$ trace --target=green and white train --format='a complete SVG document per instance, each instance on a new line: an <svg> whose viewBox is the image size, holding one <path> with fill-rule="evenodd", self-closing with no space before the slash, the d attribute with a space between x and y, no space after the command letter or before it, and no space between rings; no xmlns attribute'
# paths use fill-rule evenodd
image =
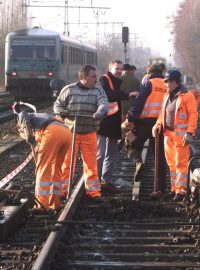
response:
<svg viewBox="0 0 200 270"><path fill-rule="evenodd" d="M37 27L30 29L20 30L13 32L11 32L7 35L5 49L5 82L6 90L10 92L17 99L48 97L51 97L53 93L50 87L50 81L53 79L58 79L63 80L66 84L74 82L78 80L78 72L81 66L85 64L91 64L95 66L97 65L97 53L95 47L56 32L42 29Z"/></svg>

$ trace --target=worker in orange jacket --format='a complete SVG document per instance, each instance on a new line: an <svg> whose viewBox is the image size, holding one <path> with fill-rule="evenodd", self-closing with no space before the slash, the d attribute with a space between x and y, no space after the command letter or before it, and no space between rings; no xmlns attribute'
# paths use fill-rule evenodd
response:
<svg viewBox="0 0 200 270"><path fill-rule="evenodd" d="M37 156L36 165L36 180L35 195L37 199L46 209L59 210L60 206L60 200L62 193L62 166L67 152L71 144L72 140L72 135L70 129L63 123L59 121L51 115L43 113L28 113L23 111L18 114L18 119L17 128L21 137L31 144L35 141L39 144L39 148ZM37 203L36 210L44 210L39 203L38 205Z"/></svg>
<svg viewBox="0 0 200 270"><path fill-rule="evenodd" d="M141 180L144 168L141 154L145 141L148 139L153 152L155 152L155 140L152 136L152 129L156 122L158 118L161 109L164 96L167 90L163 82L163 78L162 71L160 65L155 64L149 67L148 71L149 77L145 84L140 86L139 95L134 101L128 112L126 121L122 124L122 128L135 129L136 138L133 142L128 148L132 151L132 156L136 169L135 168L134 181L136 182ZM164 140L162 132L159 137L159 141L158 174L158 188L159 193L153 195L155 198L159 194L164 193L166 188L166 163L164 151Z"/></svg>
<svg viewBox="0 0 200 270"><path fill-rule="evenodd" d="M187 176L188 164L190 153L189 145L193 140L197 126L198 115L197 112L197 103L195 98L192 92L188 91L181 83L181 73L177 70L171 70L166 73L164 80L165 84L167 88L167 93L164 98L162 109L158 119L152 130L153 136L155 136L156 132L160 132L163 126L164 138L164 142L166 159L170 169L171 183L171 191L169 195L175 202L182 201L186 194L187 180Z"/></svg>

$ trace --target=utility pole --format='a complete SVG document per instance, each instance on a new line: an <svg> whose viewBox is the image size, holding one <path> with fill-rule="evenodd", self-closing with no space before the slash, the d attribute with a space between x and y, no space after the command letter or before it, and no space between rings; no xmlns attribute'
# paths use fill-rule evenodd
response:
<svg viewBox="0 0 200 270"><path fill-rule="evenodd" d="M70 35L69 30L68 14L68 0L65 0L64 16L64 32L62 33L66 34L67 32L68 37Z"/></svg>
<svg viewBox="0 0 200 270"><path fill-rule="evenodd" d="M22 0L22 26L25 30L27 27L27 9L28 3L27 5L27 0Z"/></svg>
<svg viewBox="0 0 200 270"><path fill-rule="evenodd" d="M96 47L98 51L99 49L99 9L96 13L95 18L96 16Z"/></svg>

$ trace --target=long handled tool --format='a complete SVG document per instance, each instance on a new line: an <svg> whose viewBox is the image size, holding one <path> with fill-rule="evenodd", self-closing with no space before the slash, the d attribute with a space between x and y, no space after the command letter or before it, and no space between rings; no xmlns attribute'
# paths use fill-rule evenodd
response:
<svg viewBox="0 0 200 270"><path fill-rule="evenodd" d="M34 158L35 164L36 166L37 164L37 157L35 149L33 144L31 144L32 153Z"/></svg>
<svg viewBox="0 0 200 270"><path fill-rule="evenodd" d="M77 118L80 117L85 117L92 118L92 115L76 115L68 114L68 115L76 117L74 119L73 135L72 142L72 148L71 155L70 166L69 181L67 193L67 198L68 200L70 195L71 189L71 185L73 177L74 169L74 162L75 152L76 136L77 122Z"/></svg>
<svg viewBox="0 0 200 270"><path fill-rule="evenodd" d="M158 186L158 162L159 146L159 134L160 133L156 132L155 141L155 165L154 180L154 192L158 192L159 187Z"/></svg>
<svg viewBox="0 0 200 270"><path fill-rule="evenodd" d="M159 151L159 132L157 131L155 135L155 154L154 171L154 191L150 194L150 198L151 197L159 199L162 195L162 193L163 192L159 191L159 185L158 168Z"/></svg>
<svg viewBox="0 0 200 270"><path fill-rule="evenodd" d="M74 162L75 148L76 136L77 120L77 116L75 116L74 123L73 131L72 146L71 156L70 165L69 181L67 193L67 198L68 200L70 195L71 189L71 185L73 176L74 166Z"/></svg>

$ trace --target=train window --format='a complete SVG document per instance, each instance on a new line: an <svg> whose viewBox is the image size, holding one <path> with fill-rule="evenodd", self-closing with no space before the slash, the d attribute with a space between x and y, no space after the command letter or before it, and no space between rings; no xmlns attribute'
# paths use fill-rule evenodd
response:
<svg viewBox="0 0 200 270"><path fill-rule="evenodd" d="M71 47L69 47L68 50L68 59L70 65L72 63L71 58Z"/></svg>
<svg viewBox="0 0 200 270"><path fill-rule="evenodd" d="M72 47L72 64L76 64L76 49Z"/></svg>
<svg viewBox="0 0 200 270"><path fill-rule="evenodd" d="M33 47L30 45L12 45L11 48L11 58L33 58Z"/></svg>
<svg viewBox="0 0 200 270"><path fill-rule="evenodd" d="M64 61L64 45L62 43L61 56L61 62L63 65Z"/></svg>
<svg viewBox="0 0 200 270"><path fill-rule="evenodd" d="M53 46L48 46L48 54L49 58L54 59L55 57L55 47Z"/></svg>
<svg viewBox="0 0 200 270"><path fill-rule="evenodd" d="M82 50L78 48L70 47L69 46L68 56L69 60L69 64L80 64L84 63L82 61Z"/></svg>
<svg viewBox="0 0 200 270"><path fill-rule="evenodd" d="M86 63L89 64L95 64L96 60L95 61L95 56L94 52L88 51L86 51Z"/></svg>
<svg viewBox="0 0 200 270"><path fill-rule="evenodd" d="M30 39L14 39L12 40L11 49L11 57L14 58L47 58L54 59L55 57L55 41L53 40L46 40L34 39L36 40Z"/></svg>
<svg viewBox="0 0 200 270"><path fill-rule="evenodd" d="M81 49L77 49L77 64L82 64L82 50Z"/></svg>
<svg viewBox="0 0 200 270"><path fill-rule="evenodd" d="M36 46L36 58L44 58L45 56L44 52L45 52L44 48L45 50L44 46Z"/></svg>
<svg viewBox="0 0 200 270"><path fill-rule="evenodd" d="M76 53L75 48L71 47L69 47L69 63L71 64L75 64L76 62Z"/></svg>
<svg viewBox="0 0 200 270"><path fill-rule="evenodd" d="M66 64L67 62L68 57L67 56L67 46L63 44L62 45L61 60L62 64Z"/></svg>

